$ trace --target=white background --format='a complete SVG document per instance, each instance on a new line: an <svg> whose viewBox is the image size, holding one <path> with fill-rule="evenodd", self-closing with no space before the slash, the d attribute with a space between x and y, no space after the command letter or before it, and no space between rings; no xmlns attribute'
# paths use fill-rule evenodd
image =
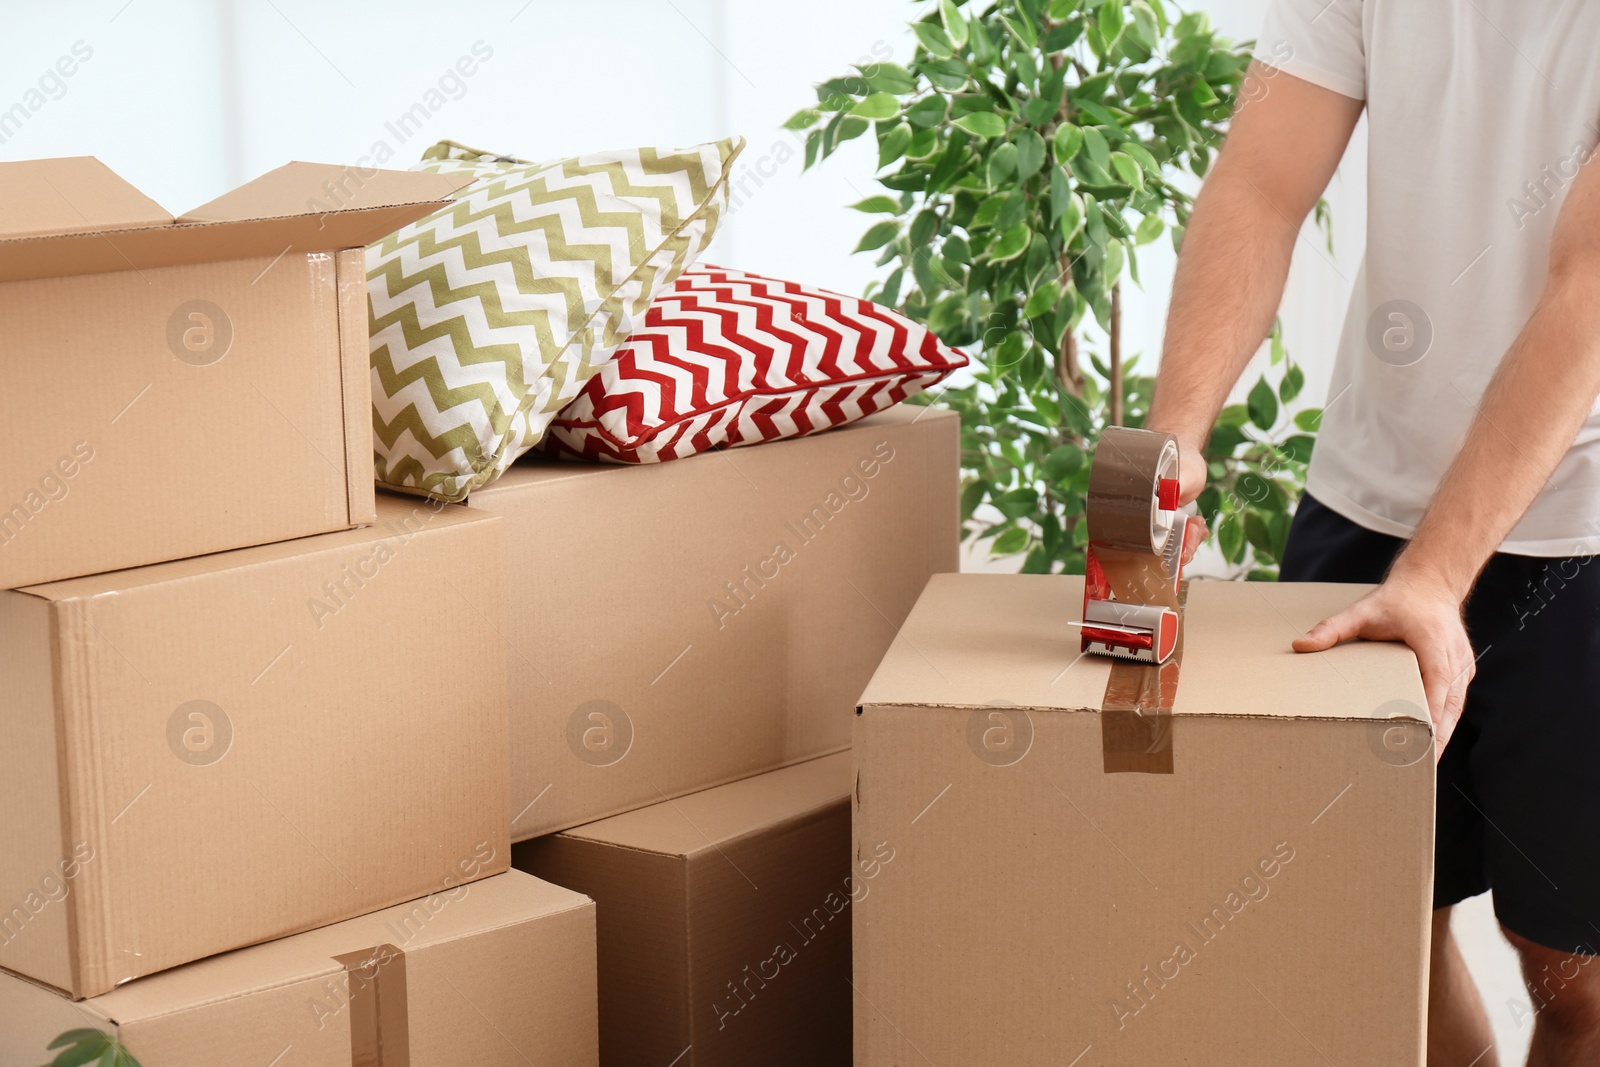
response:
<svg viewBox="0 0 1600 1067"><path fill-rule="evenodd" d="M909 58L907 21L922 10L905 0L662 0L332 3L328 0L111 0L43 3L3 0L4 32L0 40L0 112L18 103L78 41L93 54L22 126L0 141L0 160L92 154L177 214L288 160L355 163L381 149L395 153L390 166L407 167L433 141L444 138L536 160L635 144L686 145L741 132L750 141L736 179L738 204L708 260L858 293L873 274L872 257L849 255L867 220L843 207L876 191L867 139L851 143L814 173L801 175L798 140L778 128L786 117L815 100L811 85L863 61ZM1334 256L1308 226L1282 307L1287 343L1307 371L1306 404L1322 403L1345 303L1363 248L1365 139L1361 130L1328 194L1336 223ZM1462 924L1504 1049L1518 1055L1527 1042L1526 998L1483 900ZM1158 353L1172 267L1171 247L1163 240L1140 254L1144 289L1125 300L1125 337L1130 352ZM389 126L434 91L478 41L493 52L471 78L443 85L442 104L411 137L401 138ZM1206 7L1222 31L1238 39L1255 35L1266 0L1211 0Z"/></svg>

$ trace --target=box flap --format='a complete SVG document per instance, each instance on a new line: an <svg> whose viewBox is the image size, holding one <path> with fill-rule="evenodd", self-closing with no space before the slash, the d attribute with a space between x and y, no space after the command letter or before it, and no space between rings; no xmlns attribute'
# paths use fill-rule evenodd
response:
<svg viewBox="0 0 1600 1067"><path fill-rule="evenodd" d="M110 231L172 225L172 215L93 157L86 156L0 163L0 240Z"/></svg>
<svg viewBox="0 0 1600 1067"><path fill-rule="evenodd" d="M1015 706L1040 710L1095 711L1100 708L1112 660L1080 653L1078 626L1083 608L1081 576L942 574L933 577L862 696L861 705L958 707ZM1243 583L1197 580L1190 584L1185 620L1185 646L1174 714L1328 719L1367 718L1391 700L1406 699L1420 712L1426 705L1414 654L1402 644L1355 641L1318 654L1296 654L1291 640L1369 591L1367 586L1307 583Z"/></svg>
<svg viewBox="0 0 1600 1067"><path fill-rule="evenodd" d="M841 752L587 824L564 832L563 836L666 855L686 856L717 848L730 842L848 800L854 779L850 752Z"/></svg>
<svg viewBox="0 0 1600 1067"><path fill-rule="evenodd" d="M365 246L406 224L430 214L472 179L468 177L304 163L289 163L175 220L92 159L40 162L66 165L0 164L0 176L12 167L21 167L14 178L0 178L0 271L0 282L134 270L139 271L193 263L332 251ZM11 181L20 196L29 189L40 207L13 208ZM52 201L37 192L50 188L58 173L70 176Z"/></svg>
<svg viewBox="0 0 1600 1067"><path fill-rule="evenodd" d="M408 953L590 906L587 897L517 871L512 871L444 891L429 897L304 933L212 957L140 979L86 1002L95 1012L123 1026L311 978L338 973L342 969L333 957L390 942Z"/></svg>

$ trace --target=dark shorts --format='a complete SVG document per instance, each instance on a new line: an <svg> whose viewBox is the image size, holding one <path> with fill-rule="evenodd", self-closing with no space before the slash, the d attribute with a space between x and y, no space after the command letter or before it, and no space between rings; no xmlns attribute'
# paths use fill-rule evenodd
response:
<svg viewBox="0 0 1600 1067"><path fill-rule="evenodd" d="M1438 767L1434 907L1445 907L1492 889L1496 916L1507 929L1553 950L1594 954L1600 949L1600 566L1593 555L1562 559L1495 554L1479 578L1465 608L1466 624L1478 661L1462 718ZM1380 582L1404 540L1365 529L1306 495L1294 518L1281 570L1283 581Z"/></svg>

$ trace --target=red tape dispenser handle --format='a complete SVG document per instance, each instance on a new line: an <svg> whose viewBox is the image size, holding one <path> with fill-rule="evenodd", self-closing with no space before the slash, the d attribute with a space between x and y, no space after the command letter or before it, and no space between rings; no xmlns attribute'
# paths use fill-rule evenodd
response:
<svg viewBox="0 0 1600 1067"><path fill-rule="evenodd" d="M1189 514L1194 509L1179 507L1178 446L1172 434L1122 427L1107 427L1101 435L1091 469L1086 510L1088 538L1081 651L1158 664L1169 658L1176 646L1180 622L1178 595Z"/></svg>

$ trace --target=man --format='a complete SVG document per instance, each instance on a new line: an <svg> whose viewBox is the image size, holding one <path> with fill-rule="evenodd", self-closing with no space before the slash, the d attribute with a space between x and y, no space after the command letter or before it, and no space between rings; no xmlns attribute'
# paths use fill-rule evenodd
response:
<svg viewBox="0 0 1600 1067"><path fill-rule="evenodd" d="M1294 641L1296 651L1315 652L1352 638L1405 641L1418 658L1440 753L1428 1063L1433 1067L1493 1067L1498 1062L1487 1016L1448 930L1451 905L1492 887L1497 916L1519 955L1537 1009L1531 1067L1600 1065L1600 1058L1600 730L1600 508L1600 165L1588 164L1600 133L1600 4L1575 0L1276 0L1266 22L1239 115L1198 199L1178 266L1151 426L1176 434L1184 451L1183 498L1192 500L1204 485L1203 443L1227 393L1264 337L1280 300L1299 227L1331 177L1363 108L1369 128L1367 252L1348 310L1319 439L1282 568L1284 580L1381 582L1375 591Z"/></svg>

